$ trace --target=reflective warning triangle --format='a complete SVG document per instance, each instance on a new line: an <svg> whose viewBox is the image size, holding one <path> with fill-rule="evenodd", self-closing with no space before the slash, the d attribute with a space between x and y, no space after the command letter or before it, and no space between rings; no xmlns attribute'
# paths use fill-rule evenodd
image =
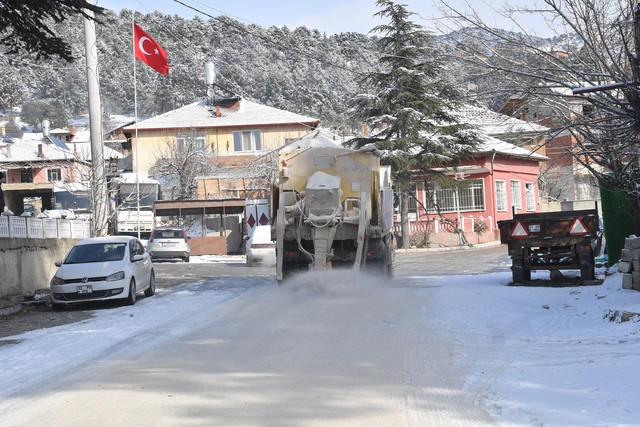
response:
<svg viewBox="0 0 640 427"><path fill-rule="evenodd" d="M514 237L528 237L529 234L526 228L522 222L517 222L514 226L511 232L511 236Z"/></svg>
<svg viewBox="0 0 640 427"><path fill-rule="evenodd" d="M572 235L583 235L588 233L588 231L585 225L580 218L576 218L571 225L569 233Z"/></svg>

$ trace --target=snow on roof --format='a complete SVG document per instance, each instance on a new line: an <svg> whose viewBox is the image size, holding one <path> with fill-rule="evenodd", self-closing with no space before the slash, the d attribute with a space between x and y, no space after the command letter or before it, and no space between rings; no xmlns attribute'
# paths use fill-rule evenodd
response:
<svg viewBox="0 0 640 427"><path fill-rule="evenodd" d="M7 144L2 144L2 148L0 151L0 163L9 162L28 162L51 161L67 160L75 158L73 154L70 150L65 150L54 145L45 137L40 133L25 133L21 139L14 138L15 143ZM42 157L39 156L39 146L42 146Z"/></svg>
<svg viewBox="0 0 640 427"><path fill-rule="evenodd" d="M227 127L273 125L292 124L303 124L316 126L320 121L314 118L263 105L243 99L240 100L240 106L237 110L221 107L221 117L215 117L215 107L207 105L207 99L199 101L140 122L137 126L138 130L182 128L204 128Z"/></svg>
<svg viewBox="0 0 640 427"><path fill-rule="evenodd" d="M90 160L92 155L91 150L91 143L67 143L74 147L74 151L79 159ZM103 146L103 157L105 160L116 159L122 159L126 157L123 154L106 146Z"/></svg>
<svg viewBox="0 0 640 427"><path fill-rule="evenodd" d="M41 133L25 133L21 139L14 138L15 143L7 144L0 144L0 163L9 162L26 162L53 161L82 159L87 160L91 158L91 151L90 144L86 143L76 144L70 144L74 149L65 150L53 144ZM123 159L125 156L117 151L105 146L103 150L104 159ZM42 157L38 157L39 148L40 144L42 147Z"/></svg>
<svg viewBox="0 0 640 427"><path fill-rule="evenodd" d="M73 139L71 142L76 143L90 143L90 131L88 130L77 130Z"/></svg>
<svg viewBox="0 0 640 427"><path fill-rule="evenodd" d="M64 192L62 191L75 192L88 191L89 187L83 183L77 182L67 182L57 181L53 183L53 192Z"/></svg>
<svg viewBox="0 0 640 427"><path fill-rule="evenodd" d="M525 158L538 161L545 161L549 160L548 157L541 155L526 149L490 136L483 136L477 150L477 154L496 153L512 157Z"/></svg>
<svg viewBox="0 0 640 427"><path fill-rule="evenodd" d="M512 134L535 133L540 134L548 132L549 128L535 123L522 120L484 108L466 104L456 109L455 113L459 118L462 123L467 123L476 127L486 134L491 136Z"/></svg>
<svg viewBox="0 0 640 427"><path fill-rule="evenodd" d="M139 173L140 174L132 173L121 173L118 177L114 177L111 181L118 183L136 183L136 182L140 183L159 184L159 181L148 177L148 175Z"/></svg>

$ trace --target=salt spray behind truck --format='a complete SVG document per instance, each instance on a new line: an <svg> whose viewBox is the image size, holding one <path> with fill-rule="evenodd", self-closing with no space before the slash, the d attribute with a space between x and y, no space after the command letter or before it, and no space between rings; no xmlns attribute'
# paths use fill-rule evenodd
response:
<svg viewBox="0 0 640 427"><path fill-rule="evenodd" d="M302 138L283 148L279 154L279 174L272 193L272 237L276 242L277 279L280 281L298 272L342 267L381 273L388 278L393 277L393 195L390 184L390 168L380 166L379 154L373 145L356 150L341 147L329 139L315 133Z"/></svg>

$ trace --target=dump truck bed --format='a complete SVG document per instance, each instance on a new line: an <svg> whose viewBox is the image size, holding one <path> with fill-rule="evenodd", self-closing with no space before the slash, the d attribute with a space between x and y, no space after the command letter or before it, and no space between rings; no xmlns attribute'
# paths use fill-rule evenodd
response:
<svg viewBox="0 0 640 427"><path fill-rule="evenodd" d="M510 220L499 221L498 225L500 232L501 243L519 246L567 246L580 243L584 241L597 238L599 229L598 210L587 210L517 214Z"/></svg>

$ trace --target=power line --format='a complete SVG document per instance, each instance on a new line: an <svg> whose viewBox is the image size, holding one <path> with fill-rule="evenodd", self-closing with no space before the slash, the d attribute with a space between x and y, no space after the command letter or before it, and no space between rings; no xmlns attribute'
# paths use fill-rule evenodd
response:
<svg viewBox="0 0 640 427"><path fill-rule="evenodd" d="M253 32L233 21L233 19L229 20L225 20L217 16L212 15L197 8L189 5L180 0L172 0L175 2L185 7L210 18L226 25L228 25L234 28L242 34L247 34L260 39L264 41L268 44L280 49L293 49L296 53L323 64L335 67L351 73L357 74L357 72L350 68L345 67L339 64L334 63L323 58L319 58L306 52L291 46L287 46L275 42L271 39L262 35Z"/></svg>

